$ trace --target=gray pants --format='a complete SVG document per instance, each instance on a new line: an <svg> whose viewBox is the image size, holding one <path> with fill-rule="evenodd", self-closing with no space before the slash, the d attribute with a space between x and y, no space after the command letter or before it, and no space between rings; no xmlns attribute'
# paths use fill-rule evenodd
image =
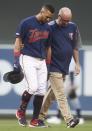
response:
<svg viewBox="0 0 92 131"><path fill-rule="evenodd" d="M45 95L42 106L41 111L39 117L39 119L45 119L45 117L47 114L49 108L51 104L54 100L57 100L59 107L60 110L63 116L66 123L68 123L72 118L73 120L73 116L71 114L70 109L68 104L67 99L64 92L64 83L63 85L64 80L64 76L60 73L55 72L51 72L50 75L50 81L51 87L50 87Z"/></svg>

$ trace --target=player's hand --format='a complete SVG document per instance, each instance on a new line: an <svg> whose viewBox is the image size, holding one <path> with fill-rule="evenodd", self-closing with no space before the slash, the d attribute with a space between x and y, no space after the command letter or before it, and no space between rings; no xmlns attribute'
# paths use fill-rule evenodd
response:
<svg viewBox="0 0 92 131"><path fill-rule="evenodd" d="M80 72L80 64L76 64L75 67L75 75L78 75Z"/></svg>

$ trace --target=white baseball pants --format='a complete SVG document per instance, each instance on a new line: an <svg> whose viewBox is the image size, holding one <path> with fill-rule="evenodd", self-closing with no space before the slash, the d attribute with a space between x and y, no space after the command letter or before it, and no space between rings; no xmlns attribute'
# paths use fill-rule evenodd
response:
<svg viewBox="0 0 92 131"><path fill-rule="evenodd" d="M39 58L35 58L30 56L25 55L21 55L20 58L20 64L23 70L25 78L27 85L27 89L28 93L36 95L44 95L46 93L47 83L47 69L45 59L43 60Z"/></svg>

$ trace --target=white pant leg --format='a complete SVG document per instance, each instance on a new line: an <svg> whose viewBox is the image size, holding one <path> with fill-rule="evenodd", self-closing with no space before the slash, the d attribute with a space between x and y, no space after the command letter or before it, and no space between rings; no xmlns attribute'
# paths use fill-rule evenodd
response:
<svg viewBox="0 0 92 131"><path fill-rule="evenodd" d="M38 78L38 87L39 87L36 92L35 94L45 95L47 86L47 68L45 60L41 61L40 62L40 68L38 70L38 76L37 74Z"/></svg>
<svg viewBox="0 0 92 131"><path fill-rule="evenodd" d="M27 91L31 94L34 94L36 91L38 87L37 72L37 70L38 62L34 60L35 59L29 56L23 55L21 55L20 58L20 63L24 73L25 78L27 85L28 89L27 87Z"/></svg>
<svg viewBox="0 0 92 131"><path fill-rule="evenodd" d="M46 65L45 60L40 60L36 58L24 55L21 55L20 58L20 63L22 67L24 73L25 79L27 83L27 88L28 86L27 91L31 94L37 94L44 95L46 91L47 77L47 69Z"/></svg>

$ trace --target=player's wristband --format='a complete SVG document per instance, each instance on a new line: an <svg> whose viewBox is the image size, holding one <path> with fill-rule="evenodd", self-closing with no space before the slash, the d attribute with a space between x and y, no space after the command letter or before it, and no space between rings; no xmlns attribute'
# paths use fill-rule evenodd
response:
<svg viewBox="0 0 92 131"><path fill-rule="evenodd" d="M46 58L46 63L48 66L51 62L51 60L47 60Z"/></svg>
<svg viewBox="0 0 92 131"><path fill-rule="evenodd" d="M20 70L20 66L19 61L20 52L14 52L14 66L13 64L14 70L18 70L19 71Z"/></svg>

